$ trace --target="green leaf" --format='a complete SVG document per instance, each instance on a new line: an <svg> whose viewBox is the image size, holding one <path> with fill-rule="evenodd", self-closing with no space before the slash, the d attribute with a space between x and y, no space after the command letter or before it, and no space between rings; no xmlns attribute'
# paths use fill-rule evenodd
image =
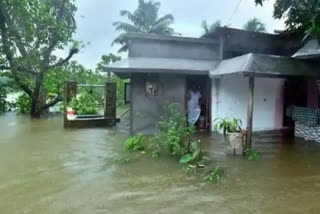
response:
<svg viewBox="0 0 320 214"><path fill-rule="evenodd" d="M184 164L188 163L193 160L193 156L191 154L187 154L181 157L183 158L180 159L180 163Z"/></svg>
<svg viewBox="0 0 320 214"><path fill-rule="evenodd" d="M194 160L199 156L200 152L200 148L198 147L194 152L192 156L192 160Z"/></svg>

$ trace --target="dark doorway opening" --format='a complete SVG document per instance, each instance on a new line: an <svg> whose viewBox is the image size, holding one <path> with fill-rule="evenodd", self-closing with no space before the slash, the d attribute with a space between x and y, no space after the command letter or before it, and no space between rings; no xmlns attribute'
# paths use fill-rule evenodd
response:
<svg viewBox="0 0 320 214"><path fill-rule="evenodd" d="M283 126L293 128L294 126L294 122L291 117L287 116L286 111L287 113L288 108L293 105L302 107L306 107L307 105L308 85L307 80L301 79L286 79L284 85L284 95L283 93L284 101L284 111Z"/></svg>
<svg viewBox="0 0 320 214"><path fill-rule="evenodd" d="M202 131L211 130L211 79L206 76L196 75L191 75L186 77L186 103L185 107L188 114L188 104L190 96L189 94L190 90L195 89L200 92L201 96L199 100L200 111L200 115L195 125L198 130Z"/></svg>

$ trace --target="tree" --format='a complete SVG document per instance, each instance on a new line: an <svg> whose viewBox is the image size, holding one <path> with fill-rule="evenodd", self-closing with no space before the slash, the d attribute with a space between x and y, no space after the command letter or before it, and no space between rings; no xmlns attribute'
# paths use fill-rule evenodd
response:
<svg viewBox="0 0 320 214"><path fill-rule="evenodd" d="M129 82L129 80L120 79L120 78L114 75L111 75L109 72L108 75L107 81L114 82L117 84L117 105L118 107L123 106L125 105L124 101L124 97L125 91L124 93L125 83ZM104 55L102 55L101 60L97 65L96 72L102 72L103 70L103 65L107 65L115 62L121 60L121 56L117 56L111 53Z"/></svg>
<svg viewBox="0 0 320 214"><path fill-rule="evenodd" d="M158 13L160 6L160 2L155 2L152 0L146 2L143 0L139 0L138 4L138 8L132 13L130 11L124 10L120 11L120 15L128 18L131 23L121 22L120 21L112 23L116 30L122 32L112 43L112 45L116 44L120 44L122 46L118 52L125 52L128 48L126 36L126 33L131 32L156 34L161 35L172 35L176 34L173 28L169 27L174 23L174 17L170 14L165 15L159 19Z"/></svg>
<svg viewBox="0 0 320 214"><path fill-rule="evenodd" d="M221 27L222 25L222 24L221 20L216 21L210 25L209 26L206 20L204 20L203 22L202 20L201 26L203 30L204 35L207 34L211 33L215 31L217 27Z"/></svg>
<svg viewBox="0 0 320 214"><path fill-rule="evenodd" d="M61 93L56 94L55 98L48 102L48 95L43 84L45 76L50 74L53 70L58 68L65 64L78 52L79 43L73 41L72 36L76 28L75 22L73 17L76 10L73 0L0 0L0 39L2 52L5 56L5 62L2 63L2 69L8 69L12 78L14 79L16 83L31 99L30 113L33 118L38 117L47 109L62 100ZM62 59L57 58L53 53L59 49L64 49L70 42L74 43L67 56Z"/></svg>
<svg viewBox="0 0 320 214"><path fill-rule="evenodd" d="M285 20L286 27L288 31L293 32L300 34L305 34L305 37L314 36L320 40L320 0L306 0L302 1L298 0L276 0L274 6L273 18L280 19L284 18ZM256 4L263 5L264 0L255 0Z"/></svg>
<svg viewBox="0 0 320 214"><path fill-rule="evenodd" d="M253 18L249 20L243 27L244 30L256 32L266 32L265 25L265 24L261 22L258 18Z"/></svg>
<svg viewBox="0 0 320 214"><path fill-rule="evenodd" d="M108 64L113 63L122 59L121 58L120 56L117 56L111 53L108 54L102 55L101 58L101 62L98 63L97 66L96 70L100 72L104 71L103 70L103 66L106 65L110 65Z"/></svg>

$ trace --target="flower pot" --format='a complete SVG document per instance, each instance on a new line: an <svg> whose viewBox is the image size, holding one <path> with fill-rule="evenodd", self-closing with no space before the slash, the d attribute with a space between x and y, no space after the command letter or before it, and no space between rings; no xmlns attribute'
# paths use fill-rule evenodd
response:
<svg viewBox="0 0 320 214"><path fill-rule="evenodd" d="M227 136L227 140L229 144L229 146L228 146L230 151L229 152L233 153L235 155L242 155L244 150L243 134L240 132L236 132L234 133L228 133Z"/></svg>

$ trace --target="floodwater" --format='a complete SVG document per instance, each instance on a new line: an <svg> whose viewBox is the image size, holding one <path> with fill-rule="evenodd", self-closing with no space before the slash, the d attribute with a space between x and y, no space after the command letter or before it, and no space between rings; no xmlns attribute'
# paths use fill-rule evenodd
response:
<svg viewBox="0 0 320 214"><path fill-rule="evenodd" d="M223 167L227 175L223 181L217 184L206 183L200 177L186 176L176 161L168 158L152 159L142 154L134 160L126 164L123 157L134 157L123 149L123 142L128 137L127 129L122 126L117 128L105 129L63 129L61 117L32 121L27 117L8 114L0 116L0 214L49 214L138 213L217 213L221 214L262 213L268 214L273 213L285 214L290 213L320 213L320 146L315 143L298 141L293 144L289 141L278 138L255 138L254 146L262 153L262 158L258 161L249 161L241 157L226 156L224 152L225 145L214 137L202 136L203 142L211 152L214 159L214 163Z"/></svg>

